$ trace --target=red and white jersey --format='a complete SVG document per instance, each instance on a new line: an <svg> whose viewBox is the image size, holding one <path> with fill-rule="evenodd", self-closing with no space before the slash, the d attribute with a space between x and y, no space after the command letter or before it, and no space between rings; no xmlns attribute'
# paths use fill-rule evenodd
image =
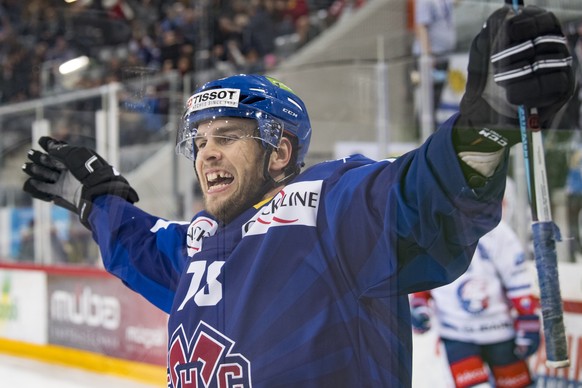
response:
<svg viewBox="0 0 582 388"><path fill-rule="evenodd" d="M468 270L456 280L449 284L430 291L432 299L440 336L444 338L480 344L494 343L511 339L515 336L514 327L515 306L520 310L534 310L533 301L530 297L532 277L525 260L524 250L517 236L509 226L502 221L495 229L481 238Z"/></svg>

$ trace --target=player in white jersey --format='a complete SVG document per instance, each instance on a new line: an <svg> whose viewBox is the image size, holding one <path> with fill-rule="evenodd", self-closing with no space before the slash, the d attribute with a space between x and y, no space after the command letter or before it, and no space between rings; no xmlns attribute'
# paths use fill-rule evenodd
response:
<svg viewBox="0 0 582 388"><path fill-rule="evenodd" d="M533 383L525 359L537 350L540 338L540 322L537 314L538 302L532 295L532 277L525 261L524 251L517 236L507 223L501 222L496 228L481 238L468 270L451 284L411 295L412 322L415 332L423 333L431 328L431 315L438 320L437 330L445 348L452 376L456 387L472 387L492 381L496 387L527 387Z"/></svg>

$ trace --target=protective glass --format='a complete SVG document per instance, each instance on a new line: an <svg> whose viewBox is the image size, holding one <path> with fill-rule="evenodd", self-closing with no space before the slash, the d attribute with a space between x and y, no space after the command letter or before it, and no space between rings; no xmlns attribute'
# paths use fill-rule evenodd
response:
<svg viewBox="0 0 582 388"><path fill-rule="evenodd" d="M252 139L260 140L264 147L269 147L278 148L283 131L283 126L280 121L262 112L252 112L251 117L246 117L240 121L241 117L235 116L238 120L230 120L228 116L223 116L200 120L200 115L185 115L180 126L177 139L176 153L186 156L190 160L195 161L198 150L204 148L211 137L216 144L224 146L229 145L239 140ZM220 120L224 121L224 125L217 126L210 133L203 130L205 126L212 122L212 120Z"/></svg>

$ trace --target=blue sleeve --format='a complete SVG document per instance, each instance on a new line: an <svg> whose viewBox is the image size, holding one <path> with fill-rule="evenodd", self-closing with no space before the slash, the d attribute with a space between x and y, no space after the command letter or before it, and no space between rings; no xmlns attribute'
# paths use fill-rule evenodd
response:
<svg viewBox="0 0 582 388"><path fill-rule="evenodd" d="M89 220L93 233L94 240L98 243L105 269L123 281L128 287L142 295L153 304L165 312L170 311L180 274L185 264L184 256L187 223L170 222L150 215L117 196L107 195L99 197L94 201Z"/></svg>
<svg viewBox="0 0 582 388"><path fill-rule="evenodd" d="M484 188L474 190L469 187L462 172L451 138L453 117L418 149L402 156L393 162L383 161L361 165L331 177L327 182L325 197L325 216L338 259L347 278L355 279L354 289L366 296L381 297L393 294L404 294L434 288L451 282L466 270L480 237L495 227L501 218L501 201L505 187L506 165L501 166Z"/></svg>

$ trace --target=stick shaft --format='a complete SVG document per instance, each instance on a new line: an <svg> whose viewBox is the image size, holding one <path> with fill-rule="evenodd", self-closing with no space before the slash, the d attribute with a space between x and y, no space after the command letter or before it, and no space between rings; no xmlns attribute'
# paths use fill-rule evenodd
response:
<svg viewBox="0 0 582 388"><path fill-rule="evenodd" d="M532 107L530 120L527 120L525 106L520 106L518 110L522 138L524 142L523 148L532 217L532 236L534 248L534 255L539 284L546 354L546 366L554 368L561 368L569 366L567 341L563 319L563 311L559 279L555 241L560 238L558 228L552 220L544 152L543 141L540 128L537 126L537 109ZM534 129L527 123L536 123Z"/></svg>
<svg viewBox="0 0 582 388"><path fill-rule="evenodd" d="M545 157L542 135L541 131L531 132L531 147L530 156L534 180L535 198L534 196L537 220L543 222L548 222L552 221L552 217L551 206L547 176Z"/></svg>
<svg viewBox="0 0 582 388"><path fill-rule="evenodd" d="M561 368L569 366L567 342L563 318L563 310L560 289L555 241L560 238L558 229L552 219L551 208L542 135L540 130L536 108L531 108L529 121L525 105L520 105L518 110L526 174L532 219L532 236L534 247L534 254L540 290L540 299L546 348L546 366L554 368ZM506 4L512 6L517 14L524 5L523 0L505 0Z"/></svg>

